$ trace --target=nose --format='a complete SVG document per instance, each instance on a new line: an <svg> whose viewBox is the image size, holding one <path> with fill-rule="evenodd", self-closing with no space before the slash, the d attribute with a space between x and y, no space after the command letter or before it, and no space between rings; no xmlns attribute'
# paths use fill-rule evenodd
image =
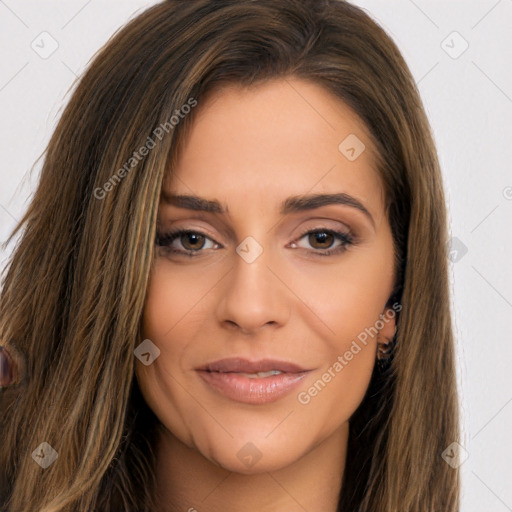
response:
<svg viewBox="0 0 512 512"><path fill-rule="evenodd" d="M275 328L285 325L290 315L291 299L292 295L286 285L286 279L278 273L277 265L273 264L272 251L265 249L258 255L260 246L253 241L249 241L248 245L240 244L235 257L233 267L224 280L224 286L217 307L217 319L226 329L235 329L244 334L256 333L264 327L271 325Z"/></svg>

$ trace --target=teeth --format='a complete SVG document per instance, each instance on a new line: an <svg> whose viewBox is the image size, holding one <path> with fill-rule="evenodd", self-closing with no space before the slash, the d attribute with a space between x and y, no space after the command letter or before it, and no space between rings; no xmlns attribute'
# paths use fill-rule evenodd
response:
<svg viewBox="0 0 512 512"><path fill-rule="evenodd" d="M276 375L279 375L283 372L275 370L270 370L270 371L254 373L249 373L241 372L238 374L245 376L249 378L264 378Z"/></svg>

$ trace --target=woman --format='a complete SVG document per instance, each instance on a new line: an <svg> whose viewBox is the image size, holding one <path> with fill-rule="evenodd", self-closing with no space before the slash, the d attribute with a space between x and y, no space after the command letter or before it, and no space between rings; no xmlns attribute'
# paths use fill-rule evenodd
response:
<svg viewBox="0 0 512 512"><path fill-rule="evenodd" d="M440 454L460 437L447 273L445 206L438 161L430 129L411 74L392 40L361 9L338 0L193 0L189 2L165 1L144 12L113 37L84 74L47 148L40 182L28 211L16 229L24 231L2 284L0 335L2 342L2 510L17 511L236 511L458 511L460 474Z"/></svg>

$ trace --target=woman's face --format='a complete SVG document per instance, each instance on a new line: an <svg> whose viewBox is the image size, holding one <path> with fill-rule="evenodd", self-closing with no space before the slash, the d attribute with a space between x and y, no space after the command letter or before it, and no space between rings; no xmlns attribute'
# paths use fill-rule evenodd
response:
<svg viewBox="0 0 512 512"><path fill-rule="evenodd" d="M390 227L384 211L384 196L366 127L346 105L319 86L301 79L275 80L250 90L231 85L218 91L197 107L199 111L172 177L165 183L159 211L159 241L143 317L143 335L151 351L158 347L160 354L148 365L136 359L136 375L145 400L167 430L180 441L230 471L256 473L286 467L347 426L347 422L364 397L375 361L377 339L374 328L378 326L382 338L394 335L393 311L384 309L394 284L393 245ZM190 234L172 235L176 230L188 230Z"/></svg>

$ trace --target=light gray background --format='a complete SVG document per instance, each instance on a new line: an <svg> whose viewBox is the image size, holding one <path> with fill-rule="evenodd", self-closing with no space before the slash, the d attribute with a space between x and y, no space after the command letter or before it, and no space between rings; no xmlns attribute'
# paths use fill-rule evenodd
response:
<svg viewBox="0 0 512 512"><path fill-rule="evenodd" d="M458 378L462 397L463 445L468 457L462 465L463 485L462 512L512 512L512 445L510 436L512 421L512 337L510 333L512 314L511 226L512 214L512 144L511 133L512 93L512 0L447 1L421 0L355 0L395 38L417 82L436 138L448 197L452 237L456 238L451 254L454 321L458 354ZM0 242L4 240L24 210L37 182L40 163L34 165L44 149L69 96L69 91L89 60L116 30L137 13L157 2L145 0L69 0L65 1L0 0ZM42 52L51 50L52 39L40 33L47 31L59 46L52 55L44 60L30 45ZM4 266L13 244L0 251L0 266Z"/></svg>

